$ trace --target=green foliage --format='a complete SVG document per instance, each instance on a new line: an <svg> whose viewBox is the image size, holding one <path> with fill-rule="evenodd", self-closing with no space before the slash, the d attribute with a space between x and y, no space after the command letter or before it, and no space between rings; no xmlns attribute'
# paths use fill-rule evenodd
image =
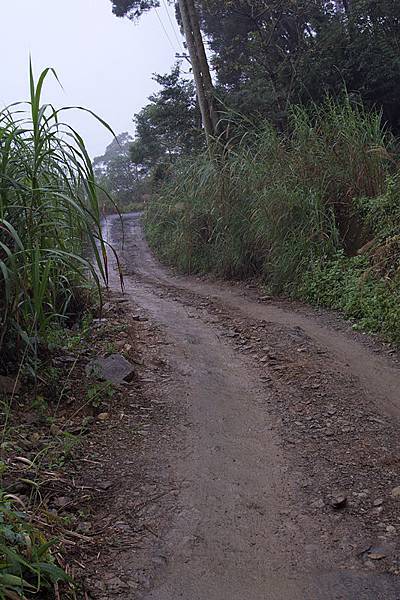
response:
<svg viewBox="0 0 400 600"><path fill-rule="evenodd" d="M213 272L226 277L260 276L269 289L321 305L332 307L359 321L362 326L400 341L399 299L400 245L399 178L393 174L392 139L381 129L379 115L368 113L345 97L340 103L327 99L324 105L308 111L292 109L290 134L282 135L268 123L257 129L250 128L238 141L218 150L212 160L207 154L179 164L173 177L147 207L146 228L150 243L164 260L188 272Z"/></svg>
<svg viewBox="0 0 400 600"><path fill-rule="evenodd" d="M382 334L388 339L400 343L400 237L399 233L400 221L400 184L399 175L387 177L385 193L371 198L359 198L358 205L360 214L370 233L370 239L360 256L346 257L342 252L329 261L315 264L313 269L306 273L298 292L299 297L318 305L338 309L346 316L357 321L360 328Z"/></svg>
<svg viewBox="0 0 400 600"><path fill-rule="evenodd" d="M168 75L154 75L154 79L160 86L160 91L149 97L149 102L134 118L136 133L134 140L128 133L119 134L107 148L104 155L95 158L93 164L97 182L101 188L100 199L104 212L143 210L143 205L152 189L162 181L177 158L190 155L203 146L201 130L199 126L200 120L193 83L182 77L178 63Z"/></svg>
<svg viewBox="0 0 400 600"><path fill-rule="evenodd" d="M19 352L35 355L38 344L54 326L65 321L83 301L90 280L95 281L99 289L101 279L106 281L105 246L101 232L98 196L91 163L82 139L76 131L63 122L65 109L56 110L53 106L41 104L42 87L50 70L46 69L35 84L31 68L30 78L31 94L29 103L14 105L0 112L0 361L0 369L9 356L15 359ZM88 253L94 257L92 261L83 258L83 245L89 248Z"/></svg>
<svg viewBox="0 0 400 600"><path fill-rule="evenodd" d="M102 402L106 399L111 399L113 396L115 391L113 385L109 382L93 382L88 388L86 393L87 403L93 407L98 408Z"/></svg>
<svg viewBox="0 0 400 600"><path fill-rule="evenodd" d="M400 343L400 281L398 276L391 282L378 277L370 270L370 258L365 256L349 258L340 253L336 258L326 262L319 262L315 264L313 269L305 273L302 283L296 294L300 298L316 305L336 309L349 318L358 322L355 328L363 329L371 332L383 334L385 338Z"/></svg>
<svg viewBox="0 0 400 600"><path fill-rule="evenodd" d="M49 590L53 588L54 583L61 581L69 582L70 579L61 568L56 565L51 552L54 541L48 541L44 538L43 534L30 524L28 516L23 510L16 510L12 505L10 496L0 493L0 599L25 597L26 598L42 596Z"/></svg>
<svg viewBox="0 0 400 600"><path fill-rule="evenodd" d="M150 103L143 108L135 117L136 131L136 137L131 149L131 158L144 175L158 165L164 163L170 163L182 156L187 156L202 147L202 142L200 127L200 115L197 105L193 82L189 81L181 76L179 63L167 75L155 75L154 79L161 87L159 92L149 97Z"/></svg>
<svg viewBox="0 0 400 600"><path fill-rule="evenodd" d="M351 94L357 94L366 106L382 108L385 118L396 131L400 126L400 103L397 91L400 83L400 62L398 49L400 40L400 5L392 0L357 0L332 2L317 0L206 0L198 2L203 28L212 51L211 60L217 75L218 94L227 106L248 114L257 114L268 118L281 126L285 125L291 103L323 102L326 92L336 97L345 86Z"/></svg>
<svg viewBox="0 0 400 600"><path fill-rule="evenodd" d="M115 137L107 147L104 155L96 157L93 162L93 168L96 180L101 189L99 193L99 196L103 212L115 212L116 207L119 211L126 212L128 207L131 203L143 201L143 195L146 191L146 182L140 168L135 164L130 155L133 139L126 131Z"/></svg>
<svg viewBox="0 0 400 600"><path fill-rule="evenodd" d="M112 4L112 8L113 12L116 16L121 17L127 16L132 19L138 18L142 13L147 11L154 7L159 7L160 3L156 0L111 0Z"/></svg>

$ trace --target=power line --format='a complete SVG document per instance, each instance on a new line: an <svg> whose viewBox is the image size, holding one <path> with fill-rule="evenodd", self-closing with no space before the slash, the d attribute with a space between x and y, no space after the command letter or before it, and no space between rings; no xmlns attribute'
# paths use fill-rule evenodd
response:
<svg viewBox="0 0 400 600"><path fill-rule="evenodd" d="M177 34L176 28L171 18L170 11L169 13L168 7L166 3L166 0L162 0L163 5L167 14L168 19L170 23L172 30L179 46L183 45L182 39L179 38Z"/></svg>
<svg viewBox="0 0 400 600"><path fill-rule="evenodd" d="M156 7L155 10L157 17L164 32L174 52L177 50L172 41L166 29L158 12L158 10Z"/></svg>

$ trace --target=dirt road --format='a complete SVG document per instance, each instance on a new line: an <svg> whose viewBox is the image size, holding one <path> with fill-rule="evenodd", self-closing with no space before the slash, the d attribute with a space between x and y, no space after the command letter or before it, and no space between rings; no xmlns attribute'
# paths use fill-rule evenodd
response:
<svg viewBox="0 0 400 600"><path fill-rule="evenodd" d="M340 320L302 307L261 297L257 289L173 275L158 264L147 247L137 214L125 216L125 245L121 253L127 294L161 330L165 345L165 359L172 374L172 382L156 391L166 402L170 399L178 409L173 443L166 441L159 457L159 469L168 468L175 490L173 510L162 536L157 536L152 550L155 567L151 580L137 592L124 593L125 598L143 597L149 600L249 600L400 599L399 559L400 501L394 490L400 484L398 418L400 414L400 373L395 356L377 342L356 334ZM106 227L110 241L118 248L122 242L119 218L109 217ZM111 281L117 288L118 280L115 270Z"/></svg>

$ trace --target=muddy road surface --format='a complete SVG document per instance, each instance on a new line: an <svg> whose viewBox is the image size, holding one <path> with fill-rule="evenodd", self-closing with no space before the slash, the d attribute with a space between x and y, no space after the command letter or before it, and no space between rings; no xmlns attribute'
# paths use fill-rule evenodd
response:
<svg viewBox="0 0 400 600"><path fill-rule="evenodd" d="M119 252L125 279L125 293L161 331L164 359L173 377L155 390L161 402L174 404L173 436L163 441L156 462L160 471L167 469L173 491L162 535L156 534L148 558L152 565L147 578L135 591L123 593L124 597L157 600L261 600L400 599L400 489L399 419L400 413L400 373L395 352L376 341L356 333L338 318L297 305L265 298L257 288L175 275L159 264L147 246L138 214L123 216L125 235L123 248L120 218L110 216L104 226L109 240ZM135 577L135 555L130 562L126 567L119 562L119 576ZM119 288L118 276L113 262L112 286ZM141 570L147 570L142 556Z"/></svg>

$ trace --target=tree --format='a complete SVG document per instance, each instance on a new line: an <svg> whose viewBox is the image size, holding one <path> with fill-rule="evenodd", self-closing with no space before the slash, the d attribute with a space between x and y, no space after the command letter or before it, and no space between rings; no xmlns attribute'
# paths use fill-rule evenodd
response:
<svg viewBox="0 0 400 600"><path fill-rule="evenodd" d="M214 103L214 91L207 57L202 37L197 9L193 0L177 0L176 7L185 37L196 87L196 92L207 141L209 144L212 136L217 133L217 116ZM146 11L159 6L159 0L111 0L114 14L120 17L127 16L132 19L138 18Z"/></svg>
<svg viewBox="0 0 400 600"><path fill-rule="evenodd" d="M396 133L400 130L400 98L398 94L400 83L400 4L397 0L291 0L195 0L179 0L179 6L192 7L200 17L200 25L211 50L211 60L216 79L217 94L225 106L254 117L268 118L281 128L286 128L289 109L292 104L320 103L329 94L336 97L345 87L349 93L361 99L367 106L382 109L384 119ZM114 0L113 4L116 14L126 14L133 18L158 5L158 0L133 1ZM201 51L193 61L198 63L195 72L197 88L204 86L203 68L200 62ZM195 29L189 24L193 39ZM205 90L206 100L211 94ZM200 106L204 118L205 107ZM183 12L180 19L183 25Z"/></svg>
<svg viewBox="0 0 400 600"><path fill-rule="evenodd" d="M130 157L137 166L142 174L148 173L150 169L161 163L171 163L179 157L192 154L203 146L200 124L200 115L193 83L181 77L178 63L169 74L154 76L154 80L161 86L161 90L149 97L149 103L134 118L136 126L136 136L130 150Z"/></svg>
<svg viewBox="0 0 400 600"><path fill-rule="evenodd" d="M217 75L217 91L227 105L247 114L259 114L285 126L288 109L292 103L320 102L329 93L336 96L346 87L349 93L357 94L367 105L382 108L385 118L396 131L400 128L400 101L397 91L400 85L400 4L395 0L331 0L202 0L198 3L203 28L212 51L212 64Z"/></svg>
<svg viewBox="0 0 400 600"><path fill-rule="evenodd" d="M144 12L146 12L152 8L156 8L160 6L159 0L111 0L113 13L118 17L126 17L133 19L139 18Z"/></svg>
<svg viewBox="0 0 400 600"><path fill-rule="evenodd" d="M118 135L107 147L104 155L95 158L93 162L94 171L98 182L111 196L120 208L134 201L139 201L141 195L140 174L136 166L131 159L130 154L130 149L133 139L126 131Z"/></svg>

